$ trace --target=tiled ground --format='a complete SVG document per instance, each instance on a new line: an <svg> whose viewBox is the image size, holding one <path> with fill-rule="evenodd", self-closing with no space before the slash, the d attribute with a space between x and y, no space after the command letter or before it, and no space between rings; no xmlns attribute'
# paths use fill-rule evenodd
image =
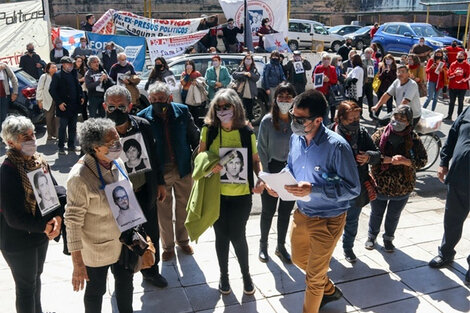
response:
<svg viewBox="0 0 470 313"><path fill-rule="evenodd" d="M363 209L355 250L359 260L353 265L344 260L340 241L334 253L329 272L330 277L343 291L345 298L327 305L320 312L357 312L400 313L470 312L470 290L463 280L468 267L465 258L470 251L470 221L466 223L463 237L457 248L457 260L450 266L441 270L430 269L426 264L436 253L442 234L443 201L439 199L412 198L402 215L395 241L397 249L392 255L381 250L382 241L379 236L377 249L372 251L364 250L363 245L367 232L367 224L370 211L368 207ZM293 265L284 265L274 254L276 235L275 228L271 232L269 250L272 260L266 264L259 262L257 258L259 235L259 216L251 216L247 228L248 242L250 250L250 269L257 290L254 296L243 296L241 275L233 250L230 259L230 276L233 293L227 296L221 296L217 289L219 274L214 247L213 229L208 230L194 246L195 254L191 258L178 251L176 260L162 264L162 274L170 281L167 289L158 289L143 282L140 274L135 275L134 290L134 310L139 313L156 312L174 313L185 312L267 313L276 312L301 312L305 285L303 272ZM84 292L74 293L71 286L71 260L62 254L62 245L54 242L50 246L44 271L42 295L44 312L68 313L83 312L82 298ZM0 313L14 312L14 286L8 267L0 257ZM104 298L103 312L117 312L113 295L113 280L111 275L108 279L108 290Z"/></svg>

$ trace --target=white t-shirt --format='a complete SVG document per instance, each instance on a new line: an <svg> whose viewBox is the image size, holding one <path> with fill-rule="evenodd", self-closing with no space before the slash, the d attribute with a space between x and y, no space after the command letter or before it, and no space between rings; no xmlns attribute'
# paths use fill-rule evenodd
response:
<svg viewBox="0 0 470 313"><path fill-rule="evenodd" d="M347 77L348 78L352 78L352 79L356 78L357 79L356 86L356 93L358 100L363 94L363 88L364 72L363 68L359 66L355 66L357 67L354 67Z"/></svg>
<svg viewBox="0 0 470 313"><path fill-rule="evenodd" d="M396 98L396 103L398 107L402 102L404 98L410 101L408 105L409 105L413 113L413 118L421 117L421 105L420 101L418 85L414 80L410 79L402 86L398 78L392 84L387 91L389 95Z"/></svg>

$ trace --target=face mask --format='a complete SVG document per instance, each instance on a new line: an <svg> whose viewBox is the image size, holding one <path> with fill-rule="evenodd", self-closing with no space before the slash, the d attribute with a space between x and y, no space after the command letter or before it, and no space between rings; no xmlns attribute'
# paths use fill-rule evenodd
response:
<svg viewBox="0 0 470 313"><path fill-rule="evenodd" d="M408 65L414 65L414 62L411 60L409 60L408 63Z"/></svg>
<svg viewBox="0 0 470 313"><path fill-rule="evenodd" d="M297 123L294 119L291 123L291 129L293 133L299 136L303 136L307 135L307 132L305 130L306 127L303 124Z"/></svg>
<svg viewBox="0 0 470 313"><path fill-rule="evenodd" d="M371 59L371 54L370 53L366 53L365 56L366 59Z"/></svg>
<svg viewBox="0 0 470 313"><path fill-rule="evenodd" d="M451 46L454 48L458 45L454 43L453 42Z"/></svg>
<svg viewBox="0 0 470 313"><path fill-rule="evenodd" d="M212 63L213 67L219 67L220 63L217 61L213 61Z"/></svg>
<svg viewBox="0 0 470 313"><path fill-rule="evenodd" d="M386 60L385 61L386 65L390 65L394 62L392 60L388 59Z"/></svg>
<svg viewBox="0 0 470 313"><path fill-rule="evenodd" d="M231 109L218 111L217 110L216 114L219 119L221 122L222 123L229 123L233 118L233 108L229 108Z"/></svg>
<svg viewBox="0 0 470 313"><path fill-rule="evenodd" d="M324 66L329 66L330 65L330 61L328 60L324 60L323 63Z"/></svg>
<svg viewBox="0 0 470 313"><path fill-rule="evenodd" d="M391 123L392 127L392 129L396 132L402 132L407 126L408 125L404 122L398 121L394 119L392 119L390 123Z"/></svg>
<svg viewBox="0 0 470 313"><path fill-rule="evenodd" d="M159 64L155 65L155 67L156 69L161 71L162 69L163 71L163 65L157 65Z"/></svg>
<svg viewBox="0 0 470 313"><path fill-rule="evenodd" d="M351 46L351 43L350 42L346 42L346 46L349 46L347 47Z"/></svg>
<svg viewBox="0 0 470 313"><path fill-rule="evenodd" d="M456 60L460 63L461 63L465 60L464 59L460 59L460 58Z"/></svg>
<svg viewBox="0 0 470 313"><path fill-rule="evenodd" d="M347 125L341 123L340 122L338 126L340 130L344 133L348 135L352 135L358 132L360 125L358 120Z"/></svg>
<svg viewBox="0 0 470 313"><path fill-rule="evenodd" d="M295 55L294 60L297 62L301 61L301 57L300 56L296 56Z"/></svg>
<svg viewBox="0 0 470 313"><path fill-rule="evenodd" d="M228 24L228 28L231 29L235 28L234 27L234 25L232 24Z"/></svg>
<svg viewBox="0 0 470 313"><path fill-rule="evenodd" d="M61 49L62 47L62 43L57 43L56 46L57 49Z"/></svg>
<svg viewBox="0 0 470 313"><path fill-rule="evenodd" d="M127 61L119 61L119 64L124 67L125 66L127 65Z"/></svg>
<svg viewBox="0 0 470 313"><path fill-rule="evenodd" d="M246 66L251 66L252 62L251 60L245 60L244 62Z"/></svg>
<svg viewBox="0 0 470 313"><path fill-rule="evenodd" d="M70 73L72 70L72 66L69 66L64 64L62 67L62 70L66 72L66 73Z"/></svg>
<svg viewBox="0 0 470 313"><path fill-rule="evenodd" d="M125 113L118 109L116 109L113 112L109 113L108 111L107 116L107 117L114 121L117 126L121 125L127 122L128 118L128 113Z"/></svg>
<svg viewBox="0 0 470 313"><path fill-rule="evenodd" d="M441 60L442 58L442 56L436 56L435 59L437 60Z"/></svg>
<svg viewBox="0 0 470 313"><path fill-rule="evenodd" d="M152 103L153 108L156 113L162 113L166 112L165 108L166 109L168 105L168 103L160 102L156 102Z"/></svg>
<svg viewBox="0 0 470 313"><path fill-rule="evenodd" d="M193 69L192 65L187 65L186 67L186 71L192 71Z"/></svg>
<svg viewBox="0 0 470 313"><path fill-rule="evenodd" d="M279 59L277 58L272 58L271 61L272 64L279 64Z"/></svg>
<svg viewBox="0 0 470 313"><path fill-rule="evenodd" d="M84 49L86 48L86 42L81 42L80 45L81 48Z"/></svg>
<svg viewBox="0 0 470 313"><path fill-rule="evenodd" d="M30 48L26 50L30 53L33 53L34 52L34 48Z"/></svg>
<svg viewBox="0 0 470 313"><path fill-rule="evenodd" d="M33 156L37 149L36 140L30 140L21 143L21 151L24 155L29 156Z"/></svg>
<svg viewBox="0 0 470 313"><path fill-rule="evenodd" d="M287 114L292 105L292 103L290 102L277 102L277 104L281 113L283 114Z"/></svg>
<svg viewBox="0 0 470 313"><path fill-rule="evenodd" d="M115 145L109 148L108 149L108 153L104 156L108 159L112 161L115 160L116 160L120 157L122 150L122 146L120 142L117 142Z"/></svg>
<svg viewBox="0 0 470 313"><path fill-rule="evenodd" d="M424 45L424 42L419 42L419 45L422 46Z"/></svg>

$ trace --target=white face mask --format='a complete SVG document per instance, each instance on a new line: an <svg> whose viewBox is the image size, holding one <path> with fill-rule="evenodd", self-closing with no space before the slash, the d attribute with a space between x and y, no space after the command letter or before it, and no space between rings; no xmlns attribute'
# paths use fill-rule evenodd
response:
<svg viewBox="0 0 470 313"><path fill-rule="evenodd" d="M111 161L116 160L120 157L121 153L123 148L119 140L113 146L108 148L108 153L104 156Z"/></svg>
<svg viewBox="0 0 470 313"><path fill-rule="evenodd" d="M119 64L122 66L126 66L127 64L127 60L123 60L125 61L119 61Z"/></svg>
<svg viewBox="0 0 470 313"><path fill-rule="evenodd" d="M386 60L385 61L386 65L392 65L392 63L393 61L389 59L388 59Z"/></svg>
<svg viewBox="0 0 470 313"><path fill-rule="evenodd" d="M290 108L291 108L292 104L291 102L279 102L278 100L277 104L281 113L283 114L287 114L288 113Z"/></svg>
<svg viewBox="0 0 470 313"><path fill-rule="evenodd" d="M220 63L217 61L213 61L212 64L214 67L219 67Z"/></svg>
<svg viewBox="0 0 470 313"><path fill-rule="evenodd" d="M37 146L35 138L34 140L29 140L21 143L21 152L26 155L29 156L33 156L36 151L37 151Z"/></svg>

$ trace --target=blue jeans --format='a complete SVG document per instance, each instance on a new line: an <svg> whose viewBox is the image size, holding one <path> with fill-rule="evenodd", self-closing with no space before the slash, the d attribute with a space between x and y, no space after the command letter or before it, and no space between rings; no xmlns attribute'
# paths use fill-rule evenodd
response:
<svg viewBox="0 0 470 313"><path fill-rule="evenodd" d="M0 97L0 132L2 128L2 126L1 125L6 118L8 112L10 99L9 100L9 96L5 97ZM3 89L3 86L2 87Z"/></svg>
<svg viewBox="0 0 470 313"><path fill-rule="evenodd" d="M65 146L65 139L67 127L68 129L68 148L71 149L75 147L76 128L77 124L77 114L76 114L72 117L60 117L60 122L58 138L59 140L58 145L59 149L63 149Z"/></svg>
<svg viewBox="0 0 470 313"><path fill-rule="evenodd" d="M424 104L423 105L424 108L428 108L427 107L432 99L433 102L432 103L432 111L434 111L436 107L437 103L438 96L440 92L440 89L436 90L436 82L428 81L427 86L427 94L428 92L427 98Z"/></svg>
<svg viewBox="0 0 470 313"><path fill-rule="evenodd" d="M409 194L404 196L394 197L387 196L382 194L378 194L376 199L371 202L371 213L369 223L369 230L368 232L369 238L375 239L379 233L385 211L387 210L385 221L385 232L382 239L392 241L394 238L394 234L398 224L401 213L405 206L409 198Z"/></svg>
<svg viewBox="0 0 470 313"><path fill-rule="evenodd" d="M347 212L346 223L344 229L342 241L343 241L343 250L351 250L354 246L354 241L357 234L358 226L358 222L362 207L357 207L353 205L349 208Z"/></svg>

